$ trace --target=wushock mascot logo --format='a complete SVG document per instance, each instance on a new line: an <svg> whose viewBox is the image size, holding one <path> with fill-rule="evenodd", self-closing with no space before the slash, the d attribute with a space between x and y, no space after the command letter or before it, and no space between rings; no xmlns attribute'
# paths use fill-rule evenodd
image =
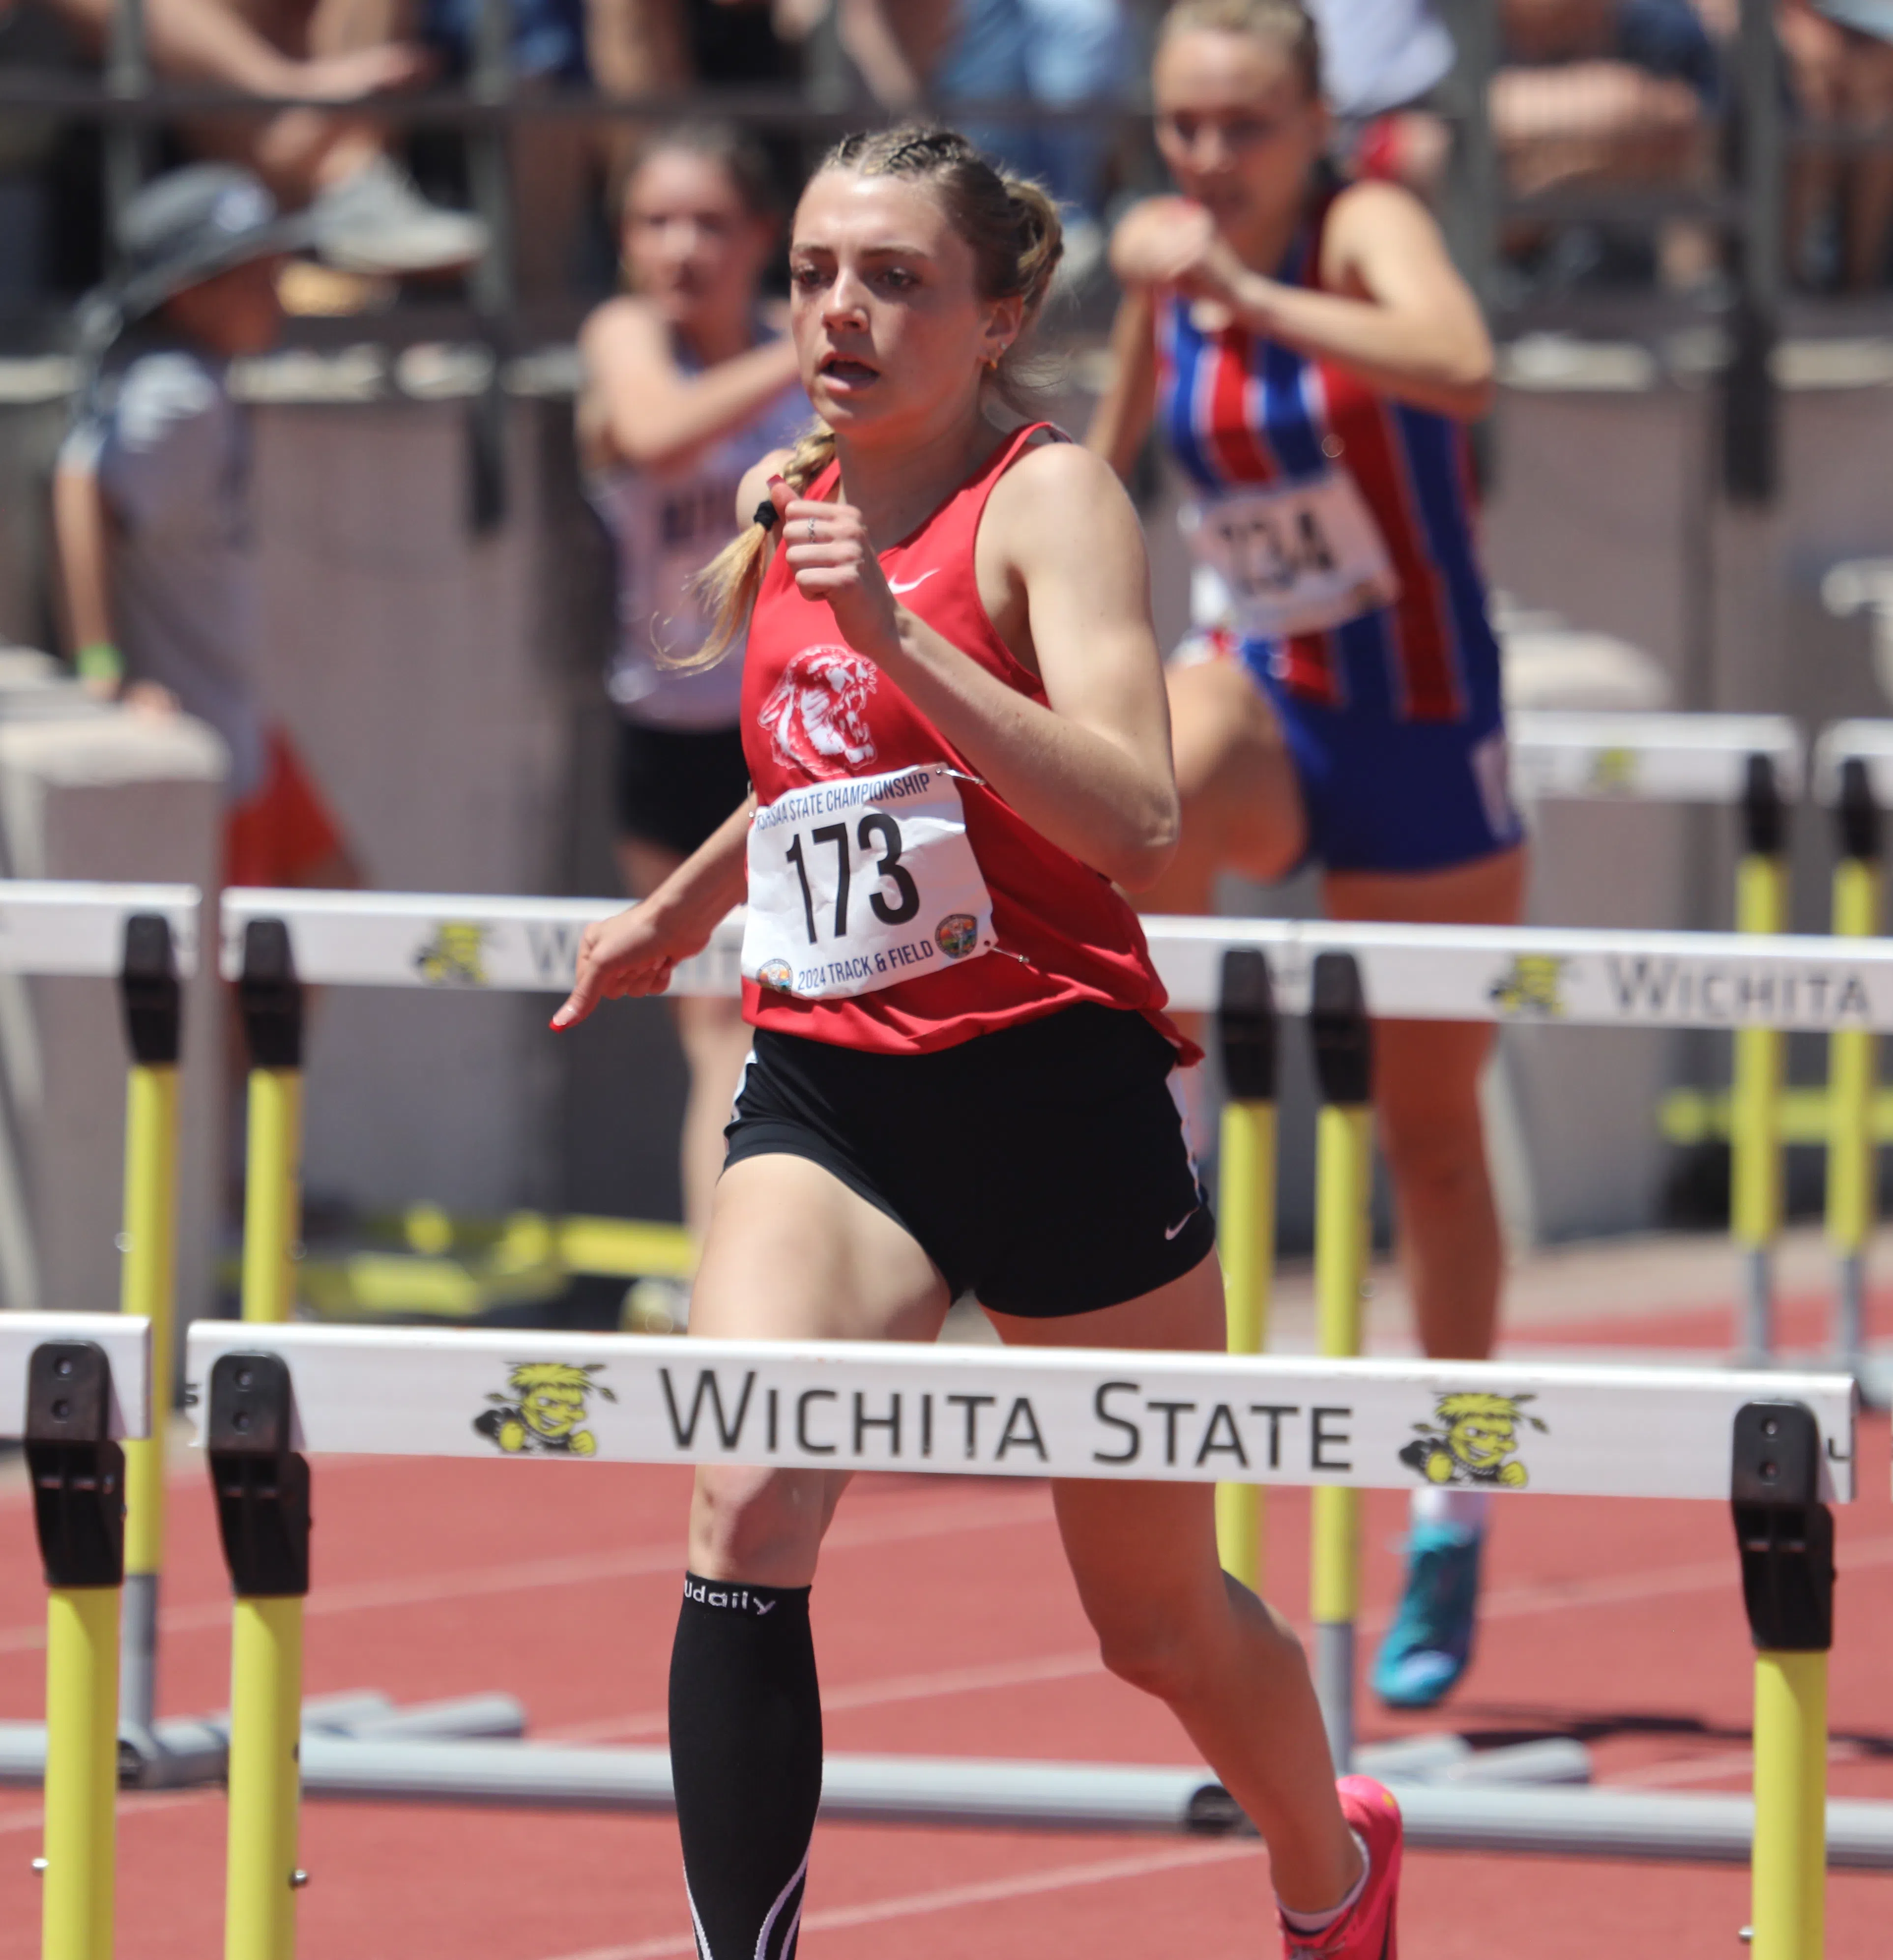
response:
<svg viewBox="0 0 1893 1960"><path fill-rule="evenodd" d="M1529 1481L1527 1466L1519 1457L1522 1426L1548 1433L1546 1423L1525 1411L1522 1405L1536 1398L1529 1393L1510 1397L1481 1392L1459 1392L1440 1396L1435 1405L1435 1423L1414 1424L1419 1438L1401 1448L1398 1458L1432 1484L1524 1488Z"/></svg>
<svg viewBox="0 0 1893 1960"><path fill-rule="evenodd" d="M612 1389L591 1379L605 1364L594 1363L578 1366L553 1361L517 1364L509 1373L507 1392L490 1394L488 1399L496 1405L474 1418L472 1427L506 1453L564 1453L587 1458L597 1451L597 1438L585 1424L590 1396L596 1394L610 1402L616 1399Z"/></svg>

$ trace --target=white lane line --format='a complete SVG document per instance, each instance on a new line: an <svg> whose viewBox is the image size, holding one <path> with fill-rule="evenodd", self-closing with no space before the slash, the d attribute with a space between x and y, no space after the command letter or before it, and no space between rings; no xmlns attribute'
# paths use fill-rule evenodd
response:
<svg viewBox="0 0 1893 1960"><path fill-rule="evenodd" d="M1541 1613L1643 1602L1676 1595L1739 1588L1739 1573L1732 1549L1727 1558L1673 1567L1666 1571L1623 1575L1574 1583L1534 1585L1497 1589L1481 1601L1481 1619L1526 1617ZM1893 1536L1841 1545L1837 1562L1842 1573L1893 1564ZM1384 1614L1372 1622L1363 1621L1363 1631L1377 1631L1391 1619Z"/></svg>
<svg viewBox="0 0 1893 1960"><path fill-rule="evenodd" d="M838 1930L1193 1867L1261 1857L1261 1847L1251 1841L1185 1848L1048 1869L1010 1877L807 1914L801 1922L803 1932ZM560 1960L667 1960L695 1953L694 1939L682 1936L658 1938L560 1956Z"/></svg>
<svg viewBox="0 0 1893 1960"><path fill-rule="evenodd" d="M144 1815L214 1803L222 1803L224 1793L221 1787L217 1788L170 1793L141 1793L120 1796L115 1807L119 1822ZM14 1834L42 1829L44 1821L44 1810L37 1806L31 1809L0 1813L0 1834Z"/></svg>
<svg viewBox="0 0 1893 1960"><path fill-rule="evenodd" d="M1088 1649L981 1666L872 1679L850 1685L823 1687L823 1708L837 1713L949 1695L1086 1678L1105 1672L1095 1650ZM1506 1619L1626 1604L1689 1593L1720 1591L1739 1583L1730 1561L1717 1561L1653 1573L1574 1583L1499 1589L1486 1596L1480 1605L1482 1619ZM599 1717L545 1732L541 1739L564 1742L599 1742L663 1735L668 1720L662 1710ZM1844 1549L1844 1571L1893 1564L1893 1538L1872 1540ZM1392 1615L1386 1611L1363 1616L1359 1625L1363 1637L1377 1635L1391 1624ZM1310 1625L1298 1622L1296 1631L1306 1643L1312 1636Z"/></svg>
<svg viewBox="0 0 1893 1960"><path fill-rule="evenodd" d="M307 1601L310 1616L435 1603L462 1599L682 1571L684 1549L682 1531L662 1544L608 1553L579 1554L433 1575L317 1588ZM1050 1519L1050 1497L1042 1486L1033 1485L1026 1491L949 1506L927 1506L886 1516L859 1514L838 1522L826 1541L825 1552L842 1552L920 1538L1034 1524ZM225 1599L163 1610L160 1631L165 1635L227 1628L231 1606ZM42 1649L46 1640L43 1623L0 1629L0 1653Z"/></svg>
<svg viewBox="0 0 1893 1960"><path fill-rule="evenodd" d="M1640 1765L1610 1776L1598 1787L1607 1788L1646 1787L1660 1790L1737 1778L1744 1793L1752 1783L1755 1760L1751 1750L1728 1750L1719 1755L1667 1758ZM1840 1739L1829 1743L1826 1758L1830 1765L1850 1764L1869 1759L1869 1752L1856 1742Z"/></svg>
<svg viewBox="0 0 1893 1960"><path fill-rule="evenodd" d="M876 1678L849 1685L823 1688L822 1701L825 1715L908 1701L1088 1676L1104 1672L1096 1648L1093 1647L1014 1662ZM539 1740L562 1742L596 1742L665 1733L668 1726L664 1710L649 1710L641 1713L605 1717L536 1733Z"/></svg>

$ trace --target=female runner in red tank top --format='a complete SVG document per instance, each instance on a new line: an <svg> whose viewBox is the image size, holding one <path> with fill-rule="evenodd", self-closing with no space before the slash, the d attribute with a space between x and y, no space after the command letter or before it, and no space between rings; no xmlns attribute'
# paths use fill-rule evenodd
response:
<svg viewBox="0 0 1893 1960"><path fill-rule="evenodd" d="M818 430L746 481L742 508L757 520L718 564L727 634L749 617L743 725L756 794L645 903L587 932L564 1027L608 998L657 991L746 891L745 1010L756 1031L692 1303L692 1333L708 1338L934 1339L954 1297L972 1290L1008 1342L1132 1349L1219 1350L1224 1315L1211 1220L1188 1160L1169 1080L1181 1056L1134 915L1113 887L1147 885L1173 849L1178 812L1141 533L1110 469L1015 408L1012 350L1037 313L1061 250L1055 206L1036 186L1002 178L957 135L911 129L844 139L810 183L791 240L792 326ZM1286 1625L1218 1569L1210 1486L1074 1481L1053 1485L1064 1549L1109 1668L1165 1701L1267 1839L1290 1952L1389 1960L1399 1859L1398 1812L1381 1787L1357 1777L1337 1786L1303 1655ZM784 1960L794 1951L820 1780L821 1713L807 1603L822 1535L847 1480L842 1474L706 1466L698 1469L670 1693L671 1749L688 1890L702 1960Z"/></svg>

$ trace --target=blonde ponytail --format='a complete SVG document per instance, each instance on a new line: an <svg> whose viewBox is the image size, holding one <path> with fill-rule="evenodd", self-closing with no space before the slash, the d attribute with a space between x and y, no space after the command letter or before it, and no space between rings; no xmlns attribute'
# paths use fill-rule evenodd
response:
<svg viewBox="0 0 1893 1960"><path fill-rule="evenodd" d="M708 669L719 662L741 636L765 569L772 528L750 521L698 574L695 588L711 615L711 631L702 646L690 654L660 656L660 663L670 670L689 672ZM835 438L826 425L818 422L800 437L779 472L799 497L822 473L835 455Z"/></svg>

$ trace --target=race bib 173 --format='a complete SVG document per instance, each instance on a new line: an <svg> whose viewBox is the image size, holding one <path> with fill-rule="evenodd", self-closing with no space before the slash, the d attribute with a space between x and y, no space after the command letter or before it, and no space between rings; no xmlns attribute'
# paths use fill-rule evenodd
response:
<svg viewBox="0 0 1893 1960"><path fill-rule="evenodd" d="M1330 469L1309 480L1236 490L1185 510L1183 523L1193 555L1223 589L1227 613L1238 632L1246 638L1274 638L1326 630L1394 601L1401 589L1382 536L1351 476L1344 469Z"/></svg>
<svg viewBox="0 0 1893 1960"><path fill-rule="evenodd" d="M994 946L991 898L966 832L963 807L953 773L943 765L926 765L864 778L844 778L784 794L756 812L749 834L747 911L742 953L743 974L765 987L805 998L826 999L867 994L984 954Z"/></svg>

